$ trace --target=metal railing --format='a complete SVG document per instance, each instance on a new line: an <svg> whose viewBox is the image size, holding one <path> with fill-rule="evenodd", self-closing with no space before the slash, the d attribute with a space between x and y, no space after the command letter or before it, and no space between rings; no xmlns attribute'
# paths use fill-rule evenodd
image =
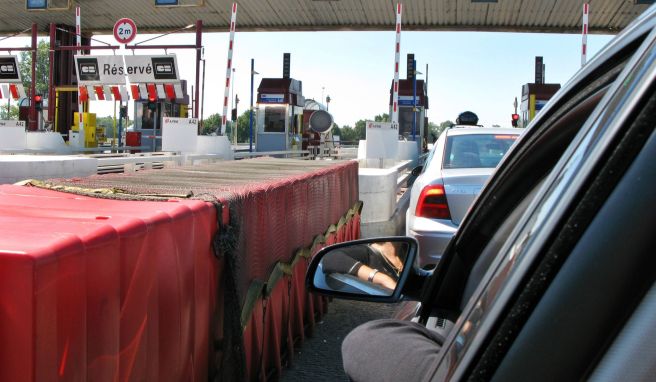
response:
<svg viewBox="0 0 656 382"><path fill-rule="evenodd" d="M159 169L167 167L198 164L200 162L210 162L224 159L221 155L211 154L192 154L182 155L177 153L167 152L156 152L152 153L148 153L124 155L108 154L101 154L89 156L98 159L98 166L97 173L100 174L130 172L152 169Z"/></svg>

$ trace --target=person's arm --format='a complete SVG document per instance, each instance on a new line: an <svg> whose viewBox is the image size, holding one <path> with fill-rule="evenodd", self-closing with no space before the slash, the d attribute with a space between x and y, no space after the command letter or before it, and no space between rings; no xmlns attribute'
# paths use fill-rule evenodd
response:
<svg viewBox="0 0 656 382"><path fill-rule="evenodd" d="M336 252L338 253L331 254L323 259L323 269L324 273L331 273L335 272L339 273L357 275L358 269L362 266L361 262L342 252Z"/></svg>
<svg viewBox="0 0 656 382"><path fill-rule="evenodd" d="M387 288L393 290L396 288L397 282L391 277L385 273L378 270L370 267L366 265L362 264L357 271L357 277L363 280L369 281Z"/></svg>

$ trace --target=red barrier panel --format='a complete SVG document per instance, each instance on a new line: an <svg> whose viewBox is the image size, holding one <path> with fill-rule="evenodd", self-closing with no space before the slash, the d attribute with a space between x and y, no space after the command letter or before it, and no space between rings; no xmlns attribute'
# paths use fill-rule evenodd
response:
<svg viewBox="0 0 656 382"><path fill-rule="evenodd" d="M209 245L216 228L216 215L213 205L198 201L154 202L132 202L97 199L26 187L0 186L0 287L0 381L95 380L93 381L184 379L207 380L210 320L216 299L215 290L218 267Z"/></svg>
<svg viewBox="0 0 656 382"><path fill-rule="evenodd" d="M11 339L0 344L0 380L96 379L101 380L207 380L213 364L224 366L217 378L233 379L242 374L250 381L280 374L282 365L292 356L294 343L300 343L327 309L327 299L306 293L304 279L308 259L302 258L290 266L296 253L303 248L307 256L328 243L359 238L359 214L351 212L348 220L324 237L328 228L339 221L358 202L357 162L316 163L263 159L194 167L192 172L184 168L53 181L57 185L84 188L120 188L134 194L190 194L219 200L223 206L222 224L230 223L216 238L217 222L215 207L211 203L189 200L170 202L123 201L93 198L26 187L0 186L0 279L8 281L0 285L0 336ZM269 294L246 302L248 288L268 282ZM286 276L270 279L278 264L285 263ZM222 262L215 259L211 245L221 246ZM246 320L243 333L239 330L240 312ZM310 248L316 237L322 237L321 242Z"/></svg>
<svg viewBox="0 0 656 382"><path fill-rule="evenodd" d="M305 275L309 260L301 259L292 269L292 274L279 279L268 296L258 301L254 309L250 320L244 332L244 341L246 352L247 376L248 380L263 381L272 378L277 379L280 375L283 365L283 357L287 357L287 361L292 361L294 344L302 341L307 330L311 330L315 323L315 319L322 317L327 308L327 299L321 296L307 294L305 287ZM326 237L326 245L337 242L338 238L345 240L353 240L359 237L359 215L355 215L351 220Z"/></svg>

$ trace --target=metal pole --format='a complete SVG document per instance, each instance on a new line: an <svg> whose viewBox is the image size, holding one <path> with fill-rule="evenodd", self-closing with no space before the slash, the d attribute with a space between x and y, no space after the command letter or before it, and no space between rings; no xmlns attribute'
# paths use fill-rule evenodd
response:
<svg viewBox="0 0 656 382"><path fill-rule="evenodd" d="M230 81L231 85L230 94L231 99L230 102L230 115L232 115L232 110L234 107L234 85L235 69L233 66ZM231 117L230 119L230 124L233 136L235 137L235 141L234 143L236 146L236 138L235 134L234 121L233 122Z"/></svg>
<svg viewBox="0 0 656 382"><path fill-rule="evenodd" d="M194 106L194 117L198 118L199 87L200 75L200 66L202 43L202 20L197 20L196 23L196 69L195 90L196 90L195 94L196 102ZM203 77L204 75L204 66L203 68ZM204 89L204 82L203 87Z"/></svg>
<svg viewBox="0 0 656 382"><path fill-rule="evenodd" d="M48 118L54 128L53 120L55 104L56 104L55 98L54 83L55 43L56 45L56 26L53 22L50 25L50 35L49 58L49 83L48 106Z"/></svg>
<svg viewBox="0 0 656 382"><path fill-rule="evenodd" d="M122 145L122 138L123 128L122 124L123 120L123 116L119 113L119 117L118 134L118 149L119 147L119 150ZM128 106L126 101L126 112L125 114L127 118L127 108ZM119 110L122 109L122 102L121 100Z"/></svg>
<svg viewBox="0 0 656 382"><path fill-rule="evenodd" d="M38 127L37 122L37 118L35 105L34 98L36 94L36 71L37 49L37 24L33 22L32 27L32 62L31 69L32 73L31 84L30 107L29 112L30 116L29 120L29 125L28 129L31 131L35 131Z"/></svg>
<svg viewBox="0 0 656 382"><path fill-rule="evenodd" d="M204 107L205 87L205 74L206 62L204 58L202 61L203 62L202 81L202 100L200 104L201 109L200 114L200 119L199 128L200 130L203 126L204 112ZM199 134L202 131L198 131ZM197 102L198 104L198 99Z"/></svg>
<svg viewBox="0 0 656 382"><path fill-rule="evenodd" d="M254 59L251 59L251 70L250 97L249 130L249 152L253 152L253 105L254 83Z"/></svg>
<svg viewBox="0 0 656 382"><path fill-rule="evenodd" d="M414 72L413 79L413 110L412 108L413 113L412 134L412 140L416 142L416 103L417 105L416 98L416 81L417 83L416 76L417 78L416 69L416 60L413 60L413 74Z"/></svg>
<svg viewBox="0 0 656 382"><path fill-rule="evenodd" d="M117 135L117 130L116 111L116 105L117 103L115 99L114 102L114 111L113 130L113 135L112 146L113 148L116 147ZM120 118L120 109L119 111L119 120Z"/></svg>

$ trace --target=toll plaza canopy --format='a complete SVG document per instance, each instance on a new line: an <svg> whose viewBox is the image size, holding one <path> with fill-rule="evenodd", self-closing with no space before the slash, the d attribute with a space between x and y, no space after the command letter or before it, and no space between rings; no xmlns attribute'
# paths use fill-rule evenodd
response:
<svg viewBox="0 0 656 382"><path fill-rule="evenodd" d="M582 0L408 0L398 2L403 4L403 30L462 30L528 32L581 33ZM239 0L238 5L238 30L243 31L290 31L389 30L395 23L395 1L365 0ZM110 34L115 22L121 17L131 17L136 23L140 33L169 31L192 24L197 20L202 20L204 31L228 31L232 0L192 0L160 1L169 4L177 2L178 6L156 6L157 0L86 0L81 3L83 33ZM75 24L74 2L70 0L52 0L36 3L47 3L47 10L26 10L26 0L3 0L0 15L0 35L22 31L37 23L41 33L47 32L49 23ZM647 8L654 0L597 0L590 2L589 33L617 33Z"/></svg>

